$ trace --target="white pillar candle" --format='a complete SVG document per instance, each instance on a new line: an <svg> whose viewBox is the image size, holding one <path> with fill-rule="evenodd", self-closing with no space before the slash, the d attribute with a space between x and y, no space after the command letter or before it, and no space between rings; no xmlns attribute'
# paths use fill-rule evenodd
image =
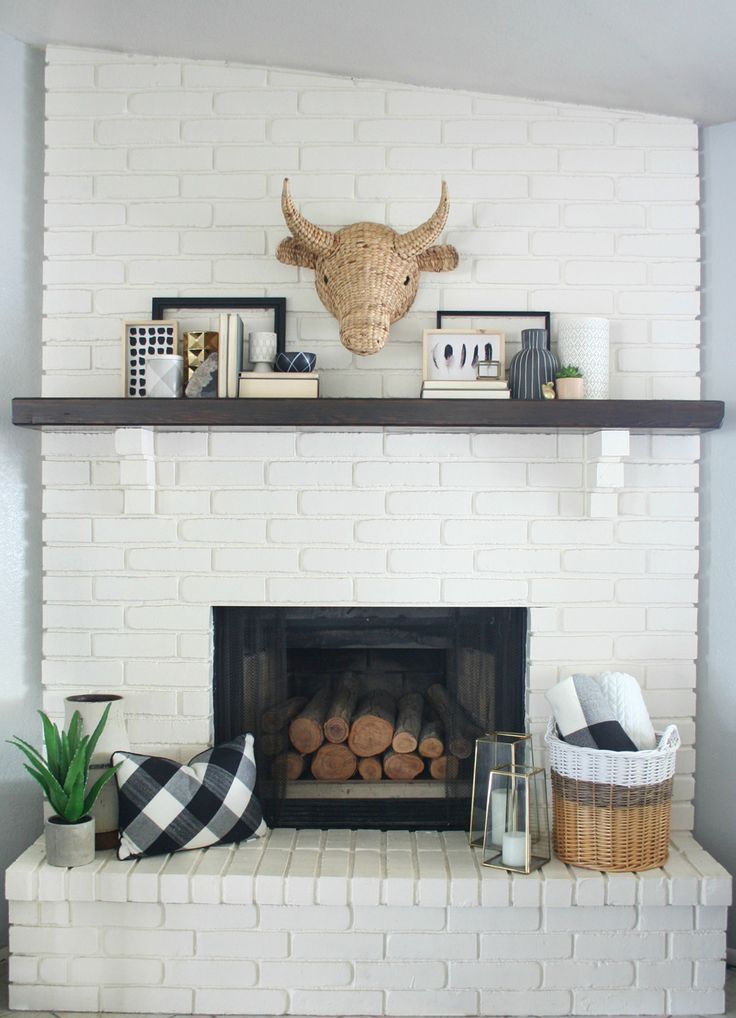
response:
<svg viewBox="0 0 736 1018"><path fill-rule="evenodd" d="M177 398L183 395L183 357L178 355L152 355L146 359L146 396L154 398Z"/></svg>
<svg viewBox="0 0 736 1018"><path fill-rule="evenodd" d="M491 842L495 847L501 848L506 825L507 789L498 789L491 792Z"/></svg>
<svg viewBox="0 0 736 1018"><path fill-rule="evenodd" d="M518 869L525 869L526 865L526 835L522 832L508 832L503 835L502 852L502 864L506 866Z"/></svg>

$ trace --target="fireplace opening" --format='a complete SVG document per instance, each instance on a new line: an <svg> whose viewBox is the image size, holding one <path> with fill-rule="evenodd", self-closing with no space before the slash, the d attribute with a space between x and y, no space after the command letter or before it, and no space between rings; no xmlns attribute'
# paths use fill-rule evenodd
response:
<svg viewBox="0 0 736 1018"><path fill-rule="evenodd" d="M213 687L215 739L220 743L249 730L254 736L257 771L256 789L268 824L301 828L464 829L468 822L475 736L492 730L523 731L527 614L524 608L455 608L219 607L214 609L215 653Z"/></svg>

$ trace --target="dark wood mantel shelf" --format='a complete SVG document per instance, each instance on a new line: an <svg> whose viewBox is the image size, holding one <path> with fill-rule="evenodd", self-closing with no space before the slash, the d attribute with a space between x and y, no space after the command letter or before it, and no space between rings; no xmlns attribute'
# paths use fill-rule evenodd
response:
<svg viewBox="0 0 736 1018"><path fill-rule="evenodd" d="M647 400L518 401L391 399L232 399L192 400L101 398L46 398L14 398L12 408L14 425L66 429L76 428L161 427L189 430L203 428L253 428L302 427L328 429L390 427L420 429L479 429L547 431L554 430L591 431L614 429L642 431L704 431L720 428L724 413L723 401Z"/></svg>

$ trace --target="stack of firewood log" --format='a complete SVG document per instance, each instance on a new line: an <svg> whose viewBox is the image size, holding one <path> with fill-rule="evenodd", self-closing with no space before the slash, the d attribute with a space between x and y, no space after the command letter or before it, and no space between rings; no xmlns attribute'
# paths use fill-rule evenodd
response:
<svg viewBox="0 0 736 1018"><path fill-rule="evenodd" d="M293 697L264 711L261 718L261 751L272 758L272 775L278 779L295 780L307 774L319 781L344 782L357 775L365 781L393 780L406 781L422 776L437 780L453 779L458 775L459 761L471 755L479 728L439 682L430 686L425 693L407 692L397 699L386 690L378 689L362 693L359 680L347 675L334 687L328 683L311 698Z"/></svg>

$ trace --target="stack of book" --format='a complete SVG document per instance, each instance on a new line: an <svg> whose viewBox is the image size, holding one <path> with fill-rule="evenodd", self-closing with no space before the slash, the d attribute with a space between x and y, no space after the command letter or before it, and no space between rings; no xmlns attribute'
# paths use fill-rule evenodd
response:
<svg viewBox="0 0 736 1018"><path fill-rule="evenodd" d="M238 383L243 364L243 338L244 332L242 318L237 313L220 314L219 319L217 388L217 397L236 397L238 393Z"/></svg>
<svg viewBox="0 0 736 1018"><path fill-rule="evenodd" d="M305 373L293 372L250 372L244 371L239 374L238 396L244 398L317 398L319 394L319 377L318 372Z"/></svg>
<svg viewBox="0 0 736 1018"><path fill-rule="evenodd" d="M482 378L468 381L432 380L424 380L420 398L427 399L510 399L510 393L507 382L502 380L486 378Z"/></svg>

